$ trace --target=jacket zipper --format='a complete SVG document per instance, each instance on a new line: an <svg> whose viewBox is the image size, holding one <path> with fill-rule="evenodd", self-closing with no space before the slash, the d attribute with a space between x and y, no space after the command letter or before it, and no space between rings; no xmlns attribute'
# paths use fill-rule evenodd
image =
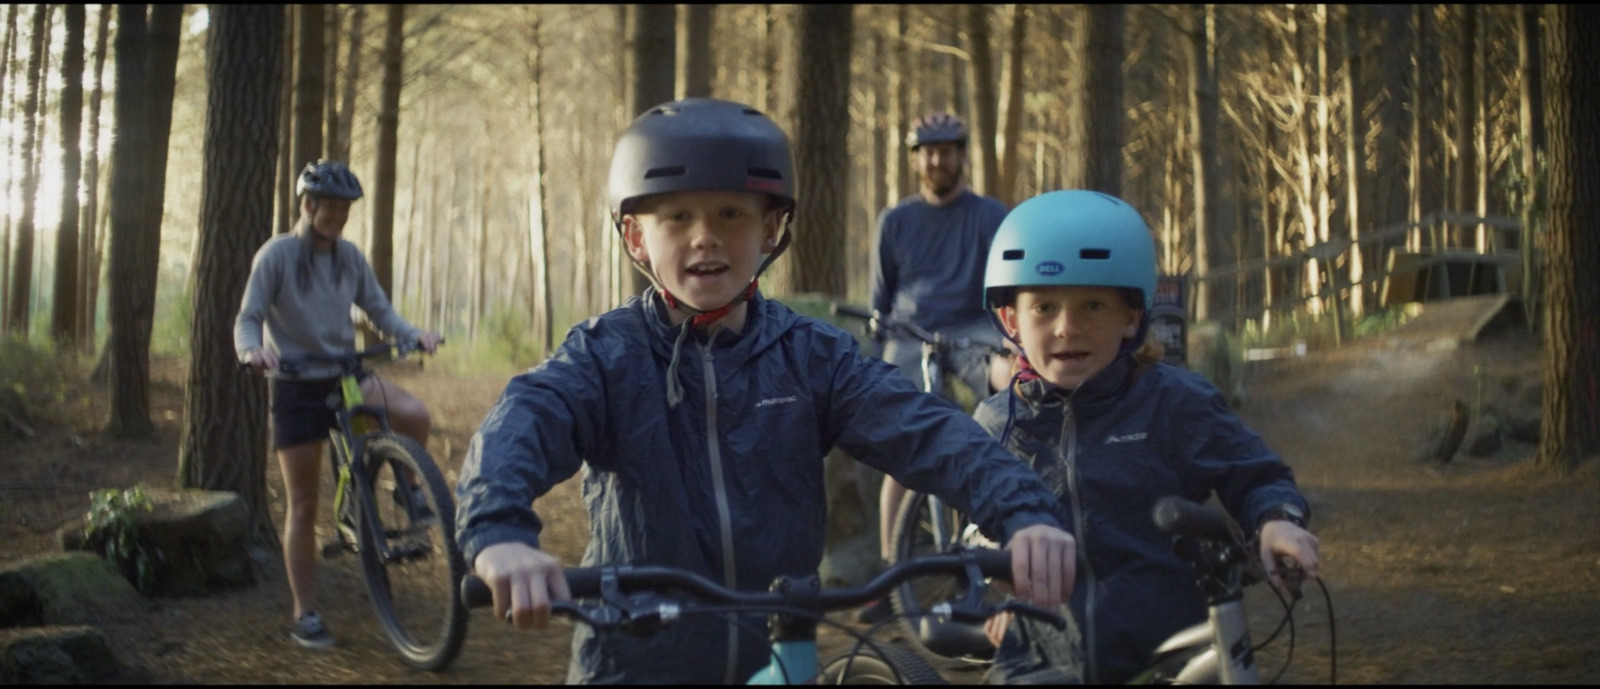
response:
<svg viewBox="0 0 1600 689"><path fill-rule="evenodd" d="M1095 590L1095 575L1088 555L1086 534L1087 528L1078 494L1078 472L1075 465L1076 453L1076 422L1069 399L1063 405L1062 441L1056 450L1067 471L1068 487L1074 530L1077 536L1077 552L1084 571L1084 582L1087 587L1085 595L1086 603L1085 608L1084 633L1088 673L1086 681L1091 684L1099 683L1096 654L1095 609L1093 598Z"/></svg>
<svg viewBox="0 0 1600 689"><path fill-rule="evenodd" d="M707 342L701 346L706 394L706 417L707 421L706 438L718 513L723 557L723 569L724 585L730 588L736 588L736 570L731 519L718 438L717 409L717 393L711 343ZM737 680L736 674L738 654L738 624L736 616L728 616L728 658L725 667L724 684L734 684Z"/></svg>

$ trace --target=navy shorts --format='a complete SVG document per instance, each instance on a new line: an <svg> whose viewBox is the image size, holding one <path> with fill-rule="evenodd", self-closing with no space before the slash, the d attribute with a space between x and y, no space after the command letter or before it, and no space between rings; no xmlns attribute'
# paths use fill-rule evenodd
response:
<svg viewBox="0 0 1600 689"><path fill-rule="evenodd" d="M339 379L313 380L296 380L272 378L270 405L274 447L280 449L325 440L329 431L337 426L336 409L342 405ZM370 374L366 370L358 373L358 381L364 381Z"/></svg>

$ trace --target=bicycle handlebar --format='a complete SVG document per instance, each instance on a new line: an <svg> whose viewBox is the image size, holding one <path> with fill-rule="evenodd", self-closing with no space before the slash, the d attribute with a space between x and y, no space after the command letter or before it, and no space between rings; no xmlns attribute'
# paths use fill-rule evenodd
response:
<svg viewBox="0 0 1600 689"><path fill-rule="evenodd" d="M297 357L279 360L277 370L282 373L293 375L312 363L326 363L339 365L343 373L358 371L362 362L392 354L394 360L402 359L421 348L415 341L400 341L398 342L381 342L362 351L338 355L305 354ZM249 362L239 362L239 368L250 368ZM440 337L439 344L443 344L445 340Z"/></svg>
<svg viewBox="0 0 1600 689"><path fill-rule="evenodd" d="M1153 510L1153 518L1156 525L1161 531L1174 535L1187 536L1212 540L1229 541L1233 540L1233 536L1224 513L1213 507L1170 496L1159 499Z"/></svg>
<svg viewBox="0 0 1600 689"><path fill-rule="evenodd" d="M909 335L927 344L955 349L977 348L986 350L992 354L1004 354L1007 350L1002 346L967 338L947 338L939 333L929 331L910 322L888 317L880 312L839 302L831 302L830 313L836 316L845 316L866 322L869 333L874 339L880 340L890 334L902 334Z"/></svg>
<svg viewBox="0 0 1600 689"><path fill-rule="evenodd" d="M891 566L860 587L822 589L815 577L800 578L780 577L768 592L734 591L693 572L666 566L616 566L567 568L563 570L573 599L600 598L606 603L592 614L585 605L555 601L550 608L554 612L603 629L632 626L642 621L664 622L696 604L725 606L749 612L767 612L781 609L823 613L856 607L882 598L900 584L917 577L933 575L965 576L971 589L974 575L980 588L983 578L1011 579L1011 553L989 549L968 549L925 556ZM1066 621L1054 612L1014 600L998 605L983 602L979 593L937 612L965 622L977 622L1006 610L1065 629ZM491 606L493 601L488 584L471 573L461 580L461 597L467 608ZM659 599L641 600L636 594L654 594Z"/></svg>

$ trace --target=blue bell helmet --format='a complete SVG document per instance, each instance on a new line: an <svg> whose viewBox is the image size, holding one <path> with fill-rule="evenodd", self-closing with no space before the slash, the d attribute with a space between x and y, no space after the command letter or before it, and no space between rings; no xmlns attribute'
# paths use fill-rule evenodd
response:
<svg viewBox="0 0 1600 689"><path fill-rule="evenodd" d="M1140 214L1125 202L1111 195L1089 190L1063 190L1044 193L1020 203L1004 218L991 244L985 271L985 302L992 309L1006 305L1011 288L1049 286L1107 286L1137 291L1142 299L1143 321L1147 323L1157 281L1154 239ZM1142 327L1136 342L1143 339Z"/></svg>

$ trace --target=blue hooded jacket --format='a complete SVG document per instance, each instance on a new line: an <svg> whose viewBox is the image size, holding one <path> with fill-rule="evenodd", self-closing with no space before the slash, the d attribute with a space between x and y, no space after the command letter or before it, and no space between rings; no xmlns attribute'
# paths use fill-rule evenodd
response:
<svg viewBox="0 0 1600 689"><path fill-rule="evenodd" d="M571 330L558 350L539 366L512 379L474 437L457 486L459 543L469 564L488 545L514 540L538 547L541 522L530 507L533 500L583 468L583 491L592 531L582 565L660 565L682 567L741 590L765 590L778 575L815 575L824 551L826 508L823 459L834 446L914 489L939 495L969 513L988 537L1005 544L1016 530L1038 523L1056 526L1055 497L1029 468L1017 461L954 404L917 390L891 365L862 355L852 335L755 295L742 333L692 331L672 367L677 335L653 289ZM655 636L598 635L586 625L575 625L568 682L741 683L770 660L763 615L731 619L692 615ZM681 404L669 405L666 378L672 370L684 392Z"/></svg>
<svg viewBox="0 0 1600 689"><path fill-rule="evenodd" d="M1156 648L1171 635L1206 619L1205 601L1192 568L1174 553L1170 538L1155 527L1151 513L1158 498L1170 495L1204 503L1214 491L1224 508L1249 530L1272 508L1288 502L1310 512L1295 484L1291 469L1228 409L1220 392L1201 375L1169 364L1139 365L1126 353L1073 391L1064 391L1036 378L988 398L974 413L979 422L997 438L1005 432L1009 412L1014 411L1006 448L1032 465L1059 498L1058 515L1077 541L1078 571L1070 606L1083 646L1071 649L1075 640L1038 623L1017 618L997 654L994 672L1012 682L1030 676L1079 677L1089 683L1126 683L1142 671Z"/></svg>

